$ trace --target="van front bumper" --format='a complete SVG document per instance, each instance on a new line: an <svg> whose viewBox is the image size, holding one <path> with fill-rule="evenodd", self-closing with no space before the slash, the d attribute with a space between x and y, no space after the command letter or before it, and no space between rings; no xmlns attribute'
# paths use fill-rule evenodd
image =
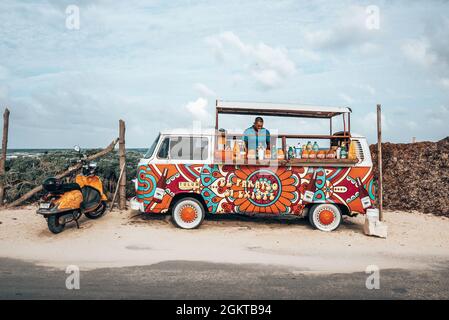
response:
<svg viewBox="0 0 449 320"><path fill-rule="evenodd" d="M137 197L133 197L130 201L130 206L132 210L141 211L139 212L144 212L144 204L141 202L137 200Z"/></svg>

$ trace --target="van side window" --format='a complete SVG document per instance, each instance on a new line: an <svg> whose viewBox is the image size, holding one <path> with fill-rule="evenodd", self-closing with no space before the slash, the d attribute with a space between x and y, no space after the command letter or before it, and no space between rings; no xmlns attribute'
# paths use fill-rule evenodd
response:
<svg viewBox="0 0 449 320"><path fill-rule="evenodd" d="M169 138L165 138L162 143L159 149L158 154L158 158L163 159L167 159L168 157L169 147L169 143L170 139Z"/></svg>
<svg viewBox="0 0 449 320"><path fill-rule="evenodd" d="M208 147L209 143L207 138L195 137L172 137L170 143L170 159L179 160L206 160L208 157Z"/></svg>

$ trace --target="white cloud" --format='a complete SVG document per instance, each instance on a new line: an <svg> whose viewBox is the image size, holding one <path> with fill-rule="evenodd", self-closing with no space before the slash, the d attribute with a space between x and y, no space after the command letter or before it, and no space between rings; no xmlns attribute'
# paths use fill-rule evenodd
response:
<svg viewBox="0 0 449 320"><path fill-rule="evenodd" d="M444 88L449 90L449 78L444 78L440 79L440 85Z"/></svg>
<svg viewBox="0 0 449 320"><path fill-rule="evenodd" d="M354 99L350 96L344 93L340 93L339 96L345 103L352 104L354 101Z"/></svg>
<svg viewBox="0 0 449 320"><path fill-rule="evenodd" d="M431 66L437 62L437 56L429 50L429 43L424 39L412 39L414 40L409 40L404 43L401 48L403 53L408 59L423 66L427 67Z"/></svg>
<svg viewBox="0 0 449 320"><path fill-rule="evenodd" d="M210 116L210 114L207 109L208 105L208 100L202 97L201 97L197 99L197 100L189 102L185 105L185 108L195 119L200 120L207 120Z"/></svg>
<svg viewBox="0 0 449 320"><path fill-rule="evenodd" d="M9 73L8 69L1 65L0 66L0 80L4 80L8 78L9 74Z"/></svg>
<svg viewBox="0 0 449 320"><path fill-rule="evenodd" d="M202 96L206 96L214 98L216 97L216 93L204 84L202 83L197 83L194 85L194 89Z"/></svg>
<svg viewBox="0 0 449 320"><path fill-rule="evenodd" d="M358 118L359 124L363 124L363 130L366 131L366 135L370 134L372 135L377 132L377 113L375 112L369 112L364 115ZM390 127L389 122L389 118L386 117L385 112L382 112L381 116L381 120L382 130L388 132Z"/></svg>
<svg viewBox="0 0 449 320"><path fill-rule="evenodd" d="M404 41L401 48L404 55L408 60L422 67L429 72L429 77L437 80L441 86L446 88L449 87L449 21L448 17L443 19L436 19L436 20L426 24L424 34L417 38L414 38Z"/></svg>
<svg viewBox="0 0 449 320"><path fill-rule="evenodd" d="M303 36L306 43L313 48L318 49L326 49L331 50L342 49L350 47L358 47L362 53L369 53L378 48L375 42L380 31L376 29L368 29L366 23L368 17L365 6L353 5L354 6L345 7L337 13L336 21L329 27L322 29L307 29L303 31Z"/></svg>
<svg viewBox="0 0 449 320"><path fill-rule="evenodd" d="M253 77L258 83L267 88L274 88L280 86L285 79L293 75L296 71L295 63L288 57L288 52L285 48L279 47L272 47L262 42L255 45L242 42L240 38L232 32L227 31L217 35L206 38L206 42L212 50L217 58L221 61L231 60L233 54L238 53L240 57L237 62L241 71L246 73Z"/></svg>
<svg viewBox="0 0 449 320"><path fill-rule="evenodd" d="M371 95L375 95L376 93L376 89L370 85L368 84L355 84L354 86L357 88L369 93Z"/></svg>

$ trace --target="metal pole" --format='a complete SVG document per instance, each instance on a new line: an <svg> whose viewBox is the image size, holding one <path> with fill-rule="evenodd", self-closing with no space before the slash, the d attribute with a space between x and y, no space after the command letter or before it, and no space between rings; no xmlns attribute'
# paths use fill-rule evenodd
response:
<svg viewBox="0 0 449 320"><path fill-rule="evenodd" d="M381 106L379 103L377 106L377 123L378 145L378 188L379 210L379 220L382 221L383 219L383 199L382 178L382 140L381 119Z"/></svg>
<svg viewBox="0 0 449 320"><path fill-rule="evenodd" d="M10 112L8 108L5 108L5 109L3 117L3 130L2 147L0 163L0 206L3 206L4 201L5 187L5 182L6 176L5 167L7 152L8 137L9 125L9 118Z"/></svg>
<svg viewBox="0 0 449 320"><path fill-rule="evenodd" d="M122 119L119 122L119 150L120 168L122 168L126 167L126 158L125 137L125 133L126 129L125 127L125 123ZM119 209L121 210L125 210L126 208L126 169L125 169L119 180Z"/></svg>
<svg viewBox="0 0 449 320"><path fill-rule="evenodd" d="M218 110L217 106L218 108L218 100L216 100L216 117L215 121L216 119L215 129L218 130L218 125L219 127L218 121L219 115Z"/></svg>

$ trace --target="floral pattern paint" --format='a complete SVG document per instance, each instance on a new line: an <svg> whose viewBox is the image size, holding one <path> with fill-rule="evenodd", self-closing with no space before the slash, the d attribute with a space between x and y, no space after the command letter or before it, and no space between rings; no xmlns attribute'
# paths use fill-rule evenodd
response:
<svg viewBox="0 0 449 320"><path fill-rule="evenodd" d="M316 174L314 203L333 203L346 205L354 213L365 213L360 200L356 179L360 178L372 201L376 200L371 167L319 167L285 166L274 167L264 166L236 165L193 165L171 164L169 165L157 165L139 166L138 172L137 199L146 206L152 201L156 185L162 174L164 168L168 168L164 198L152 208L153 213L163 213L167 211L174 196L179 193L195 193L201 195L210 213L253 213L276 214L291 214L300 215L306 204L303 200L304 193L312 177L314 170Z"/></svg>

